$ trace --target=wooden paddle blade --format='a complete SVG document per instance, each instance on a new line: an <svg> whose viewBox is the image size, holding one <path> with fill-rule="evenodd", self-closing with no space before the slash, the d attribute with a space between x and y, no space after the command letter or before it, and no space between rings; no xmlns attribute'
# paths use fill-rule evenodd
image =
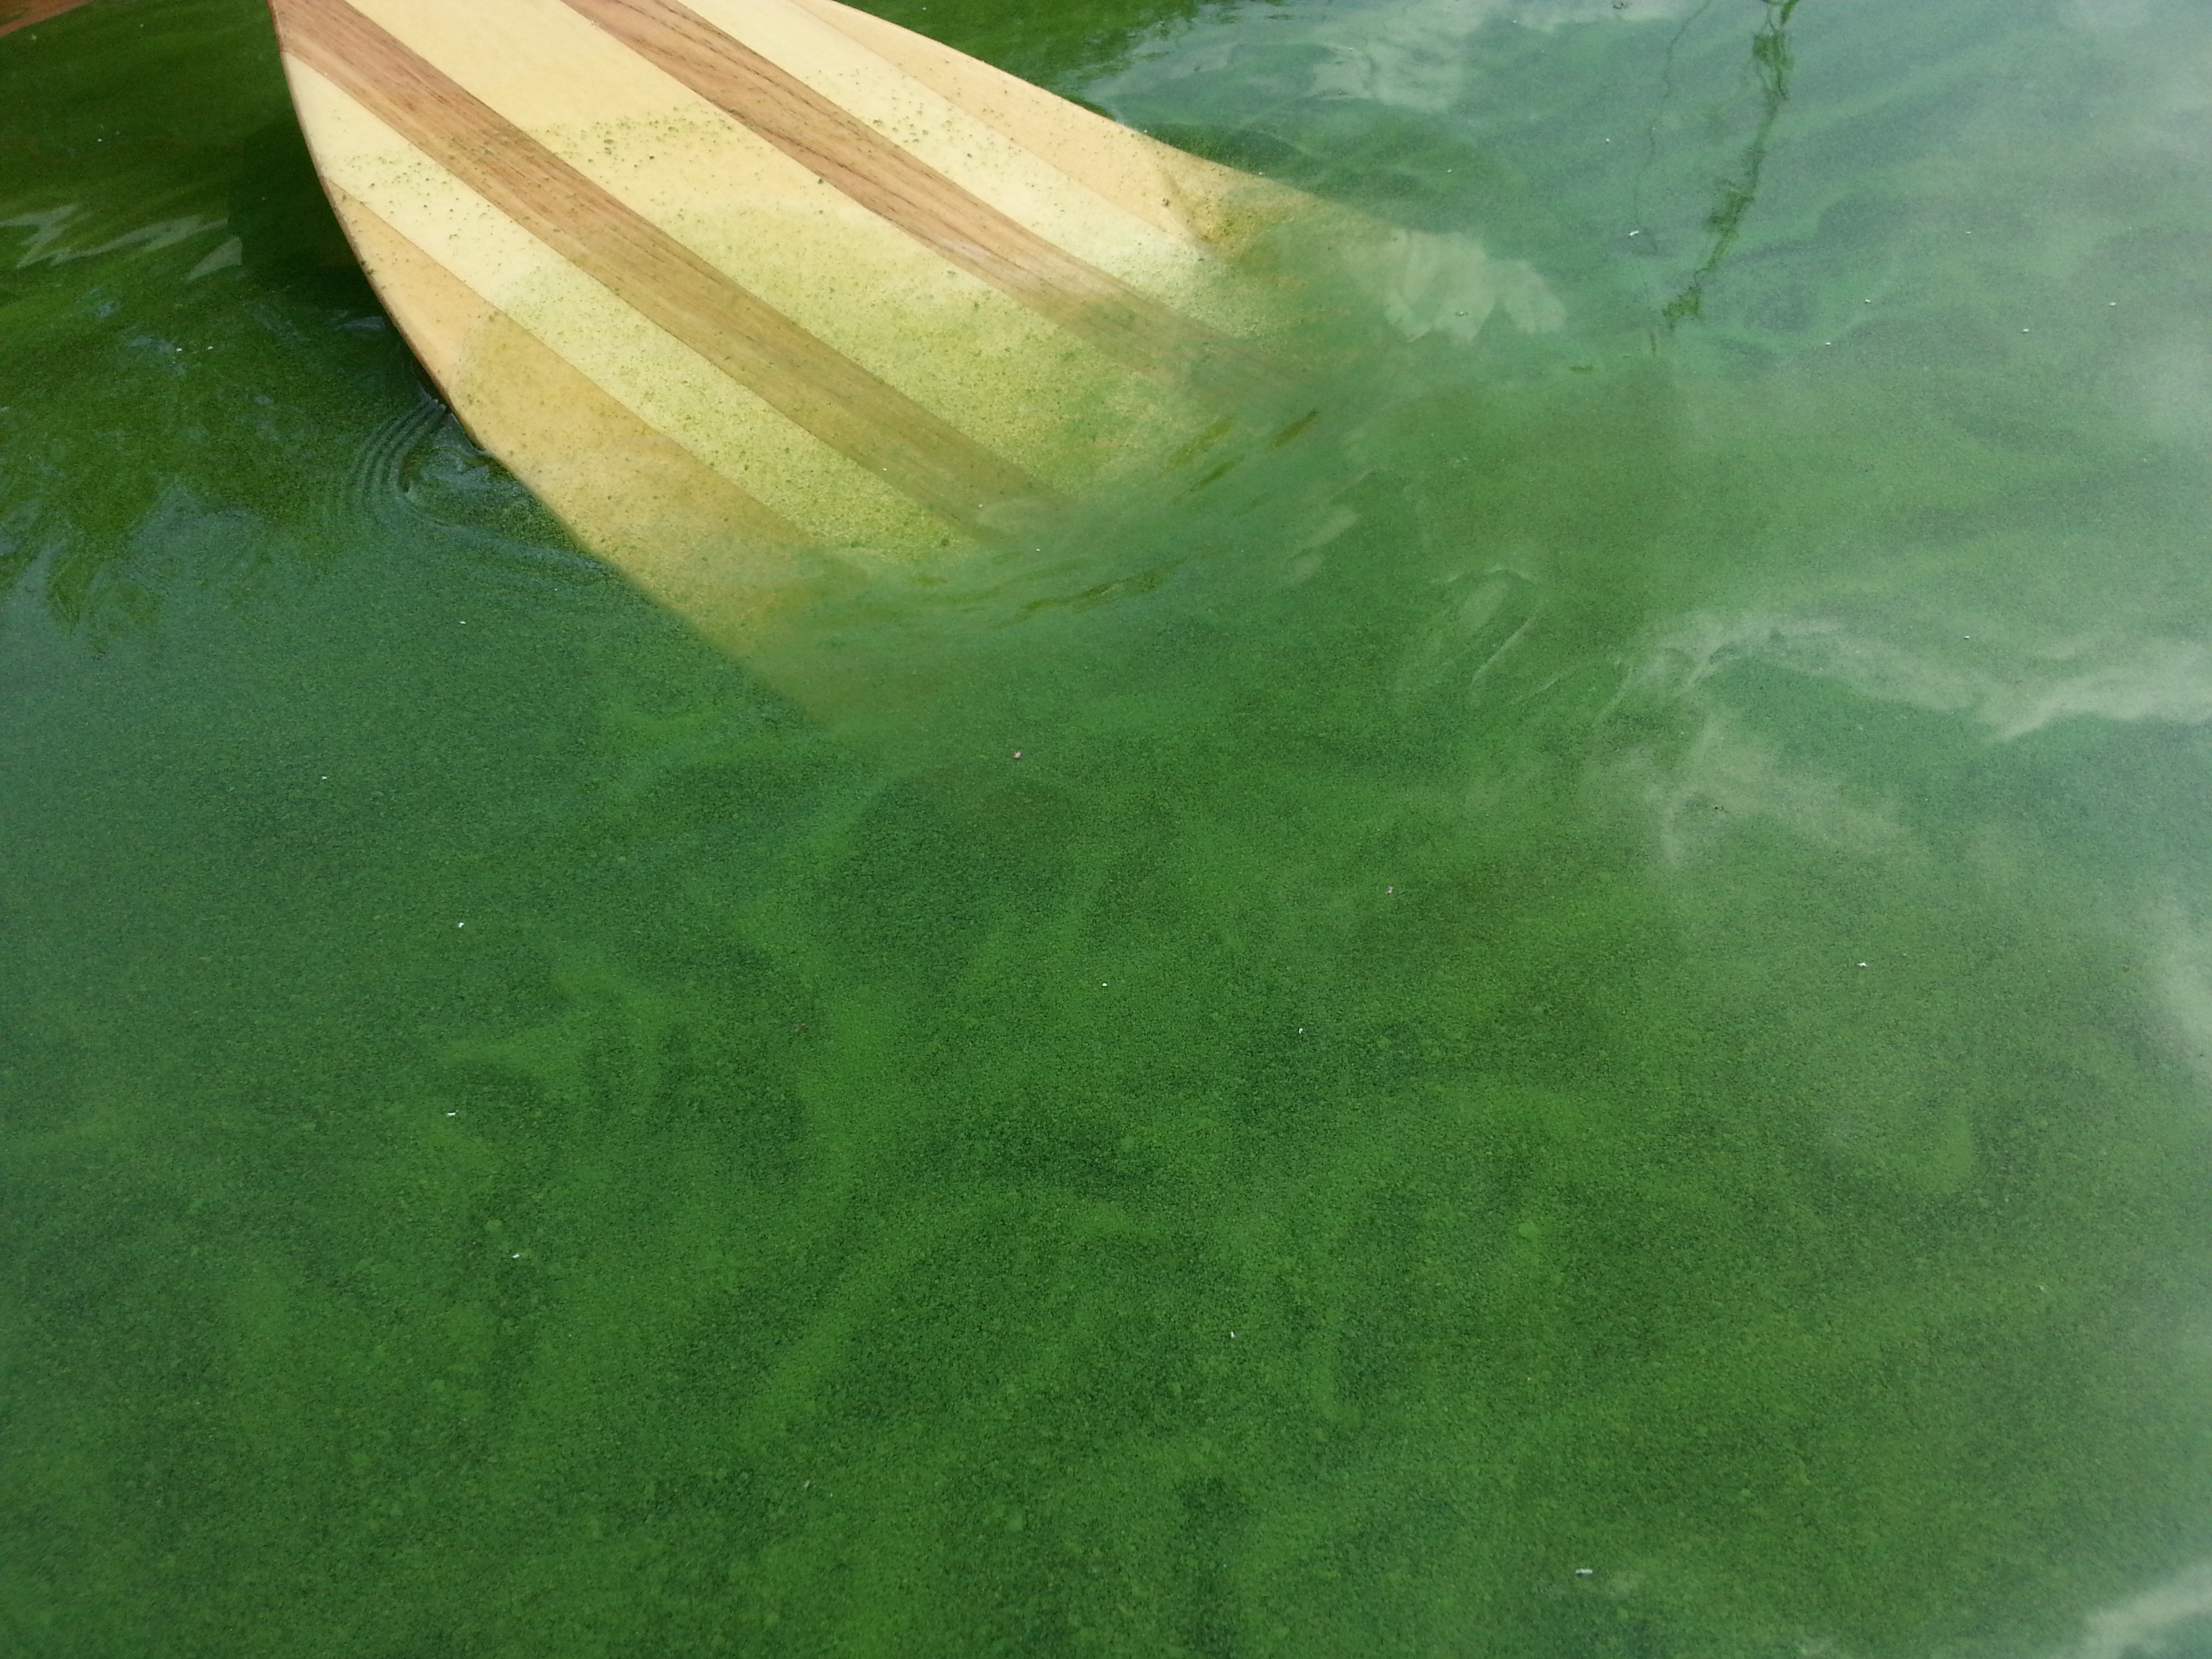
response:
<svg viewBox="0 0 2212 1659"><path fill-rule="evenodd" d="M1059 503L1172 450L1267 376L1248 343L1268 321L1265 289L1235 276L1233 256L1307 198L1176 151L942 46L826 0L272 0L296 106L331 197L389 310L465 422L591 545L726 642L742 647L811 566L805 550L854 545L915 559L1017 532Z"/></svg>

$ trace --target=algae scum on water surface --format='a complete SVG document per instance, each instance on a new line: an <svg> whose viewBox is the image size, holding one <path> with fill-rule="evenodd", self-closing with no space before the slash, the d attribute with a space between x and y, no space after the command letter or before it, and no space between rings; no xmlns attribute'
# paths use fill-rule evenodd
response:
<svg viewBox="0 0 2212 1659"><path fill-rule="evenodd" d="M1203 491L926 586L866 563L777 662L733 663L586 560L425 395L316 207L261 14L245 0L102 0L0 42L0 1650L13 1656L1471 1656L1536 1659L2195 1654L2212 1614L2212 940L2206 910L2212 169L2199 94L2212 29L2191 4L1871 0L884 6L890 14L1195 149L1533 273L1559 311L1451 325L1451 289L1387 294L1304 368L1321 419ZM833 658L873 693L829 720L765 688Z"/></svg>

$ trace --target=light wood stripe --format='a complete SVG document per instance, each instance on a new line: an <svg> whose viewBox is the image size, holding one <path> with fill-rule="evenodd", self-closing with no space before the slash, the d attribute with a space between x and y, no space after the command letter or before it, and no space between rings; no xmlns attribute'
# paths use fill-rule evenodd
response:
<svg viewBox="0 0 2212 1659"><path fill-rule="evenodd" d="M1044 498L1043 487L769 307L518 128L343 0L276 0L283 46L555 252L804 429L945 519L975 533L988 533L995 507Z"/></svg>
<svg viewBox="0 0 2212 1659"><path fill-rule="evenodd" d="M334 185L329 192L368 273L379 285L404 283L412 302L398 324L422 367L443 390L471 434L513 434L500 459L550 503L561 507L586 492L566 476L590 474L598 499L633 504L597 515L585 540L596 546L651 541L633 503L697 505L725 538L769 547L795 548L808 544L805 532L629 410L359 200ZM471 358L493 361L503 373L468 372ZM560 487L542 488L541 477L556 470L563 474ZM557 422L541 418L548 408L561 411Z"/></svg>
<svg viewBox="0 0 2212 1659"><path fill-rule="evenodd" d="M1232 252L1273 225L1319 207L1317 201L1288 187L1180 151L933 40L836 0L794 0L795 3L984 126L1043 160L1066 177L1123 212L1186 241Z"/></svg>
<svg viewBox="0 0 2212 1659"><path fill-rule="evenodd" d="M400 325L423 367L447 392L456 413L477 437L500 434L501 459L583 541L717 642L738 650L749 647L776 610L791 603L810 569L804 532L622 404L358 199L333 185L331 198L368 270L377 283L404 284L412 303ZM548 408L559 410L557 422L542 418Z"/></svg>
<svg viewBox="0 0 2212 1659"><path fill-rule="evenodd" d="M889 139L677 0L565 0L571 8L851 198L969 273L1139 372L1169 380L1239 354L1233 343L1059 247Z"/></svg>

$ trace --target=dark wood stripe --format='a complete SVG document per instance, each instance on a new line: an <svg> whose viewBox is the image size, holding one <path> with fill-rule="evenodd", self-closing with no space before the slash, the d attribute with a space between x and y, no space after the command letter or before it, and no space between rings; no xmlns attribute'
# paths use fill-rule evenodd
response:
<svg viewBox="0 0 2212 1659"><path fill-rule="evenodd" d="M565 0L571 7L823 179L945 258L1131 368L1163 379L1186 374L1198 362L1236 356L1242 348L1060 247L984 201L677 0Z"/></svg>
<svg viewBox="0 0 2212 1659"><path fill-rule="evenodd" d="M0 36L41 22L86 3L88 0L0 0Z"/></svg>
<svg viewBox="0 0 2212 1659"><path fill-rule="evenodd" d="M557 156L343 0L275 0L283 45L571 263L811 434L946 519L981 533L992 507L1045 496L1044 488L763 301Z"/></svg>

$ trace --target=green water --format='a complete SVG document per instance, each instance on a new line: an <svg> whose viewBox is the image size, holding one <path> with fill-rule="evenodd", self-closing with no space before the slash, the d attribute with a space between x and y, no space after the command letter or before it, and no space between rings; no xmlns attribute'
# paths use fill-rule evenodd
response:
<svg viewBox="0 0 2212 1659"><path fill-rule="evenodd" d="M1535 268L1566 310L1560 330L1394 341L1310 370L1317 426L1212 489L935 590L878 582L822 614L799 645L894 693L834 726L807 718L585 558L425 395L319 208L251 0L104 0L0 45L0 1655L30 1659L1091 1655L1536 1659L2100 1659L2212 1653L2212 18L2191 0L1304 0L1207 9L1155 0L965 0L883 9L1187 145Z"/></svg>

